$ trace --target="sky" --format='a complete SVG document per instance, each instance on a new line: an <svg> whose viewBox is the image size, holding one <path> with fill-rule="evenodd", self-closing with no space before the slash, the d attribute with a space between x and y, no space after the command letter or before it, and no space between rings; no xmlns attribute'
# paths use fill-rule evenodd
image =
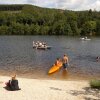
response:
<svg viewBox="0 0 100 100"><path fill-rule="evenodd" d="M63 9L66 10L64 9L77 11L84 10L89 10L90 9L100 11L100 0L0 0L0 4L30 4L42 7L51 8Z"/></svg>

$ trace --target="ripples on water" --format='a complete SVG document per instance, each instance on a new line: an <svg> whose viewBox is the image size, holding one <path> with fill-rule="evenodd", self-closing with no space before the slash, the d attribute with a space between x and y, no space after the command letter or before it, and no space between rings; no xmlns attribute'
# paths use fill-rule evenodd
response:
<svg viewBox="0 0 100 100"><path fill-rule="evenodd" d="M99 54L100 57L100 38L92 38L91 41L81 41L79 38L62 36L0 36L0 74L4 75L8 75L12 73L12 72L16 72L19 76L22 76L36 78L49 78L56 79L54 78L61 79L80 78L84 78L86 79L87 77L92 78L99 78L100 76L100 62L96 62L96 58ZM70 65L67 72L62 69L59 71L51 75L48 75L47 73L51 66L54 62L57 57L61 57L66 53L67 53L69 57L70 61ZM37 50L32 48L32 43L33 39L35 41L39 40L40 41L44 41L48 43L48 45L52 46L51 50Z"/></svg>

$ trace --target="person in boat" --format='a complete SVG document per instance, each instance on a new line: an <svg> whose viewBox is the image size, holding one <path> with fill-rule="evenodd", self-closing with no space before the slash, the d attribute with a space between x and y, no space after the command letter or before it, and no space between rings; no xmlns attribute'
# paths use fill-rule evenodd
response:
<svg viewBox="0 0 100 100"><path fill-rule="evenodd" d="M46 43L44 42L41 44L46 45Z"/></svg>
<svg viewBox="0 0 100 100"><path fill-rule="evenodd" d="M39 47L42 47L43 43L42 45L42 42L39 42Z"/></svg>
<svg viewBox="0 0 100 100"><path fill-rule="evenodd" d="M60 58L57 58L54 64L54 65L59 66L57 65L61 64L61 62Z"/></svg>
<svg viewBox="0 0 100 100"><path fill-rule="evenodd" d="M36 45L36 44L33 40L33 47L37 46Z"/></svg>
<svg viewBox="0 0 100 100"><path fill-rule="evenodd" d="M37 47L41 47L42 45L43 44L39 41L38 40L35 44L36 49Z"/></svg>
<svg viewBox="0 0 100 100"><path fill-rule="evenodd" d="M11 79L12 80L9 80L6 84L6 88L7 88L12 91L19 90L20 90L18 83L18 80L16 78L16 74L12 76Z"/></svg>
<svg viewBox="0 0 100 100"><path fill-rule="evenodd" d="M42 44L43 47L46 47L46 43L44 41Z"/></svg>
<svg viewBox="0 0 100 100"><path fill-rule="evenodd" d="M38 47L38 43L39 41L35 42L34 41L35 47Z"/></svg>
<svg viewBox="0 0 100 100"><path fill-rule="evenodd" d="M69 65L69 60L67 55L65 54L64 53L63 60L63 68L66 69L67 69L67 68Z"/></svg>

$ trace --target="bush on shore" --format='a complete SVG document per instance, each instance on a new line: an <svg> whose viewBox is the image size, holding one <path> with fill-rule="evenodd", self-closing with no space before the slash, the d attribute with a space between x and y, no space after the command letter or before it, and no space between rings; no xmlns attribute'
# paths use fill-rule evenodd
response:
<svg viewBox="0 0 100 100"><path fill-rule="evenodd" d="M91 88L95 88L100 89L100 80L91 80L90 83Z"/></svg>

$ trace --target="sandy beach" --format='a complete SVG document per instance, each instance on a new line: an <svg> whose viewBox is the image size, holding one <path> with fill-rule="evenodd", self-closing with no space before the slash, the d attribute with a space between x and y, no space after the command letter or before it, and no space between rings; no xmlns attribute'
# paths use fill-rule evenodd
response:
<svg viewBox="0 0 100 100"><path fill-rule="evenodd" d="M5 86L5 82L11 78L7 76L0 76L0 100L100 100L100 91L98 90L91 89L89 85L89 81L84 80L80 81L82 80L74 81L70 81L54 80L49 80L37 79L33 79L21 78L17 77L17 78L19 81L19 87L22 89L18 91L9 91L4 88Z"/></svg>

